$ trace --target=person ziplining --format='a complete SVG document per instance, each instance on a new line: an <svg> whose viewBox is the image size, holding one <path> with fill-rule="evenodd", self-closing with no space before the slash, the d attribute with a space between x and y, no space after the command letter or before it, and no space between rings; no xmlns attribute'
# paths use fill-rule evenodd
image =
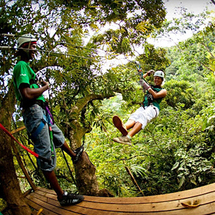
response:
<svg viewBox="0 0 215 215"><path fill-rule="evenodd" d="M55 191L58 197L59 203L63 206L76 204L84 200L84 196L66 192L62 190L57 180L54 170L56 166L56 155L55 148L60 148L71 156L73 163L77 163L83 151L83 146L80 147L73 151L69 147L62 132L54 122L48 106L42 93L49 89L49 83L43 80L40 87L36 81L36 74L29 65L29 61L33 59L36 51L36 46L37 40L32 34L26 34L18 38L18 51L16 54L20 59L13 69L13 78L16 97L18 101L20 101L22 110L23 120L29 134L34 144L34 151L36 152L38 165L43 172L47 180Z"/></svg>
<svg viewBox="0 0 215 215"><path fill-rule="evenodd" d="M122 136L120 137L113 138L113 141L124 144L131 145L131 138L147 125L151 120L155 118L159 115L160 107L160 103L162 100L167 94L167 90L161 87L164 79L164 73L163 71L159 71L153 72L153 70L151 70L143 74L141 70L137 70L142 73L141 74L140 84L146 92L142 106L139 108L133 113L131 115L128 120L124 125L121 120L116 114L113 118L113 123L116 128L121 132ZM154 73L154 85L149 85L145 80L146 77L150 75ZM127 130L132 129L129 131Z"/></svg>

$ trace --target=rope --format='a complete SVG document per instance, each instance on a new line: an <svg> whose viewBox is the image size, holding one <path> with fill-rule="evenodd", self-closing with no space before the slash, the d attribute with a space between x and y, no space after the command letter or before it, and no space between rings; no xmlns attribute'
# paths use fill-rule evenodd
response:
<svg viewBox="0 0 215 215"><path fill-rule="evenodd" d="M24 149L30 153L37 158L40 159L44 160L44 161L49 163L52 161L50 160L45 158L39 155L28 148L19 142L6 128L0 123L0 129L1 129L11 138L16 142Z"/></svg>
<svg viewBox="0 0 215 215"><path fill-rule="evenodd" d="M26 151L27 153L27 155L29 159L35 170L37 170L37 168L34 163L31 157L32 156L30 156L28 151ZM18 130L17 125L13 117L12 118L16 131L15 129L14 133L15 133L19 131L19 128ZM28 142L29 145L31 142L30 138L28 137L30 136L26 137L22 135L21 134L20 139L23 138L25 138ZM13 134L13 132L10 133ZM25 126L24 127L25 129Z"/></svg>
<svg viewBox="0 0 215 215"><path fill-rule="evenodd" d="M77 186L76 182L73 176L72 172L70 168L67 160L63 150L61 150L64 158L66 162L68 168L72 179L75 185Z"/></svg>

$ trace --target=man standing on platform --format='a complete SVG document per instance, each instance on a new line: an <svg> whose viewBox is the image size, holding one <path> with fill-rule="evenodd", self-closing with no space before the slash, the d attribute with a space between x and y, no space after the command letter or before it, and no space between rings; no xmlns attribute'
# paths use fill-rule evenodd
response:
<svg viewBox="0 0 215 215"><path fill-rule="evenodd" d="M29 61L33 59L36 51L36 38L30 34L26 34L18 38L18 51L15 56L20 57L20 59L14 68L13 75L14 85L15 89L16 97L21 103L22 112L25 125L34 143L34 151L42 157L46 158L49 162L39 159L37 159L38 166L40 167L44 174L47 180L55 191L58 197L59 202L63 206L76 204L83 201L84 197L82 195L78 195L64 191L61 188L57 180L54 170L56 166L56 155L55 148L61 148L71 156L73 163L77 163L79 158L83 151L83 146L80 147L73 151L70 148L65 141L65 138L61 130L52 122L49 110L47 104L42 93L49 89L49 83L42 80L42 87L39 87L36 81L36 74L29 65Z"/></svg>

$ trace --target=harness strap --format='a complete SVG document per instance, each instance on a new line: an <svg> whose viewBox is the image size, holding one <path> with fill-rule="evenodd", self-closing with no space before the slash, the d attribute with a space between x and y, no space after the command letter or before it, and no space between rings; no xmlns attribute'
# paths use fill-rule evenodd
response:
<svg viewBox="0 0 215 215"><path fill-rule="evenodd" d="M156 114L155 119L158 115L156 107L153 106L154 111L155 109Z"/></svg>
<svg viewBox="0 0 215 215"><path fill-rule="evenodd" d="M39 125L33 133L31 133L31 137L34 138L36 138L41 131L45 125L47 123L48 123L47 119L45 115L43 115L43 119L42 119L40 124Z"/></svg>
<svg viewBox="0 0 215 215"><path fill-rule="evenodd" d="M49 127L49 132L50 138L51 148L52 156L54 156L54 155L53 151L54 153L53 138L53 134L50 121L50 117L48 114L47 118L44 114L43 116L43 120L42 118L41 122L35 131L30 135L32 139L33 138L36 138L41 131L45 125L47 123Z"/></svg>

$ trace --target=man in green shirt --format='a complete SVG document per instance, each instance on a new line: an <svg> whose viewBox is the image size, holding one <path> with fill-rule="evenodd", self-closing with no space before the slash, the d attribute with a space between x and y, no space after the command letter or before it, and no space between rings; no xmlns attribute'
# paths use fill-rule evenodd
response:
<svg viewBox="0 0 215 215"><path fill-rule="evenodd" d="M43 160L37 159L38 166L40 167L44 174L47 180L55 191L58 197L59 202L63 206L76 204L83 201L84 197L82 195L78 195L71 193L66 192L62 190L57 180L54 170L56 166L56 155L55 148L61 148L70 155L74 163L78 162L79 157L83 151L83 147L80 147L74 151L71 150L65 141L65 138L62 132L53 121L51 122L50 112L47 108L47 105L43 93L44 92L49 89L49 83L44 81L43 80L41 88L36 82L36 75L29 65L29 61L34 58L36 46L37 41L35 37L30 34L25 34L18 39L18 51L16 55L21 58L15 66L13 73L13 77L16 97L21 103L22 111L23 115L23 119L28 132L31 136L34 143L34 149L36 153L50 161L51 162L46 162ZM51 125L52 135L50 135L49 130Z"/></svg>

